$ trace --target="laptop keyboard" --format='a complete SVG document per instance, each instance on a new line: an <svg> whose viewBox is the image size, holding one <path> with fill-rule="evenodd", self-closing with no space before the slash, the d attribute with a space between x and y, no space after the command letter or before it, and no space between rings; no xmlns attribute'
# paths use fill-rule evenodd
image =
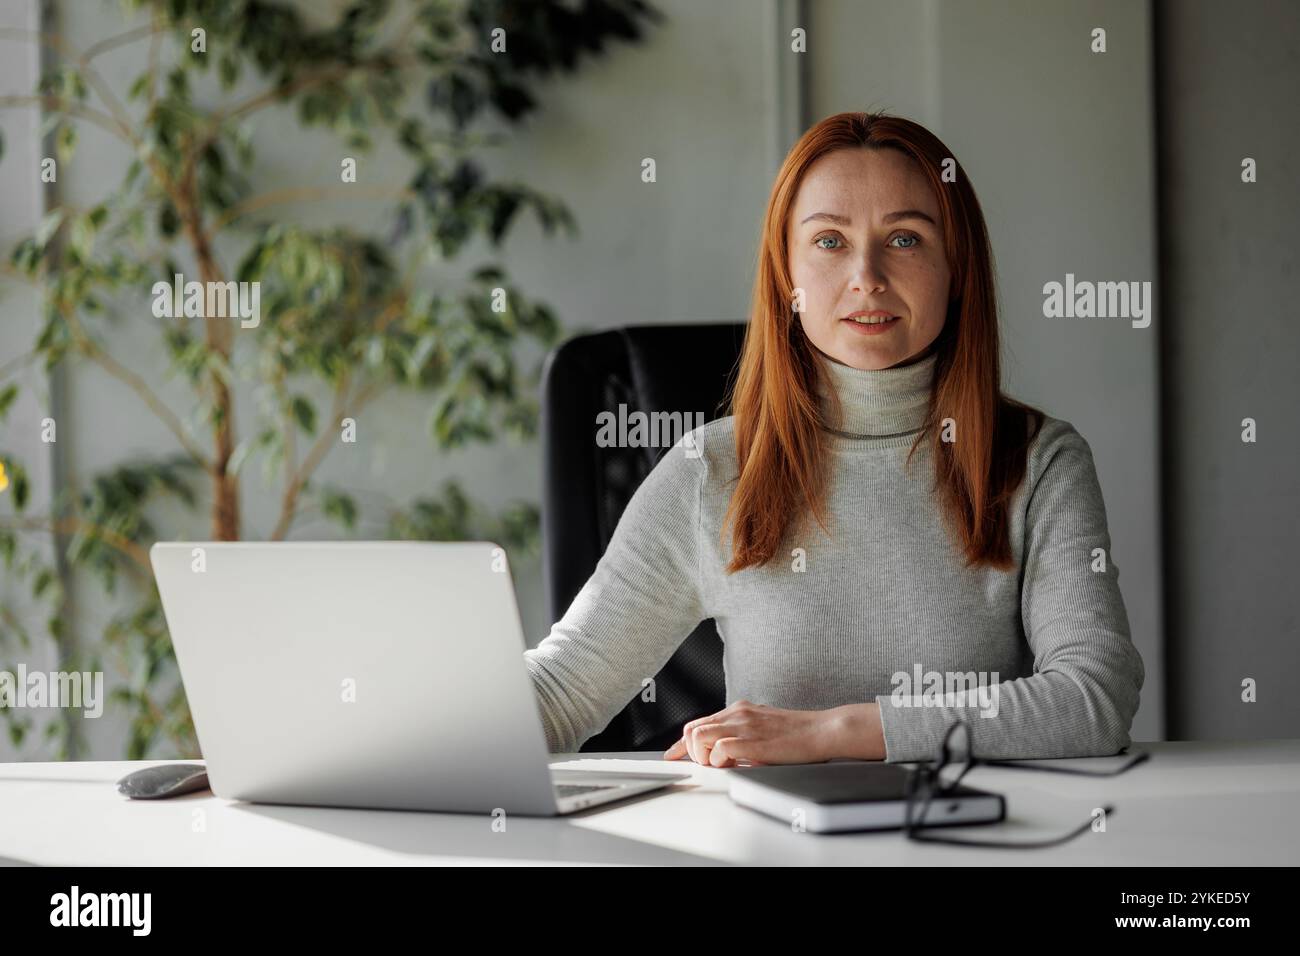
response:
<svg viewBox="0 0 1300 956"><path fill-rule="evenodd" d="M563 784L554 784L556 796L565 797L601 790L615 789L615 787L608 785L585 785Z"/></svg>

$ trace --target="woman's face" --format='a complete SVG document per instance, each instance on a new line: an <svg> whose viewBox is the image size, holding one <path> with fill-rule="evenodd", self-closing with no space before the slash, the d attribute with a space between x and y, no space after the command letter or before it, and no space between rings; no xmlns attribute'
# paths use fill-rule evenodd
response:
<svg viewBox="0 0 1300 956"><path fill-rule="evenodd" d="M837 361L855 368L877 370L912 362L926 356L943 327L949 302L950 274L944 251L939 206L924 176L911 158L893 149L840 149L820 157L807 171L799 189L788 224L789 267L796 292L804 290L800 321L813 346ZM897 318L882 325L863 325L847 317L862 311L880 311Z"/></svg>

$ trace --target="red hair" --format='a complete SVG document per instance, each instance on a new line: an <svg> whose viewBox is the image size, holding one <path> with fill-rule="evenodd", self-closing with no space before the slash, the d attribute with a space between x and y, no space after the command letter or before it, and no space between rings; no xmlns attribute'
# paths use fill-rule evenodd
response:
<svg viewBox="0 0 1300 956"><path fill-rule="evenodd" d="M791 208L806 171L820 156L844 148L895 149L914 160L937 196L953 292L943 328L934 344L935 376L926 420L906 460L928 439L934 454L936 496L967 565L1011 569L1013 560L1009 531L1009 500L1024 479L1029 444L1044 420L1042 412L1002 394L996 298L987 228L976 195L953 155L933 133L911 120L876 113L848 112L827 117L808 130L788 153L772 187L762 228L750 320L730 403L735 420L735 448L739 474L722 528L731 527L733 555L726 572L764 565L775 556L797 515L801 525L811 513L825 531L824 492L828 468L826 424L819 397L819 362L793 309L793 289L788 265L787 226ZM946 417L960 423L959 441L943 442L940 425ZM953 160L956 181L943 182L944 161Z"/></svg>

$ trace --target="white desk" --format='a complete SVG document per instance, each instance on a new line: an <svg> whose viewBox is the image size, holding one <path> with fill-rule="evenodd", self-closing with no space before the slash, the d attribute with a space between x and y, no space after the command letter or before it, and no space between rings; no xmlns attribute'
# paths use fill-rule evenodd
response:
<svg viewBox="0 0 1300 956"><path fill-rule="evenodd" d="M205 792L164 801L130 801L116 793L113 782L145 762L0 763L0 861L52 865L387 865L520 863L862 865L1038 864L1044 865L1300 865L1300 740L1138 744L1154 754L1149 761L1117 777L1096 779L1001 768L975 768L967 778L972 785L1002 792L1008 799L1008 823L945 832L1021 840L1062 833L1086 822L1093 807L1109 802L1117 806L1105 833L1087 833L1056 849L1016 851L930 846L909 842L897 832L824 836L793 831L790 825L735 806L726 795L727 770L657 760L653 754L555 755L556 765L600 769L665 769L692 775L673 790L557 819L510 817L505 833L493 833L488 816L257 805L225 801Z"/></svg>

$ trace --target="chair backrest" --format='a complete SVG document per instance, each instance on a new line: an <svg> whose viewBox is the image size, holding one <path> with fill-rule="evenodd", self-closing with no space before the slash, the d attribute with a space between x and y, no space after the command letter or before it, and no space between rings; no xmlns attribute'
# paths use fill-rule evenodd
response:
<svg viewBox="0 0 1300 956"><path fill-rule="evenodd" d="M545 579L550 620L559 620L595 569L632 494L669 448L665 447L600 447L596 440L598 414L636 411L689 413L692 428L699 412L707 422L724 415L724 398L738 362L745 329L744 323L638 326L575 337L554 349L547 359L543 376L541 421L544 479L542 522ZM653 704L635 697L604 729L583 744L582 751L662 750L674 743L684 722L718 711L726 704L722 644L711 618L701 623L683 642L655 678Z"/></svg>

